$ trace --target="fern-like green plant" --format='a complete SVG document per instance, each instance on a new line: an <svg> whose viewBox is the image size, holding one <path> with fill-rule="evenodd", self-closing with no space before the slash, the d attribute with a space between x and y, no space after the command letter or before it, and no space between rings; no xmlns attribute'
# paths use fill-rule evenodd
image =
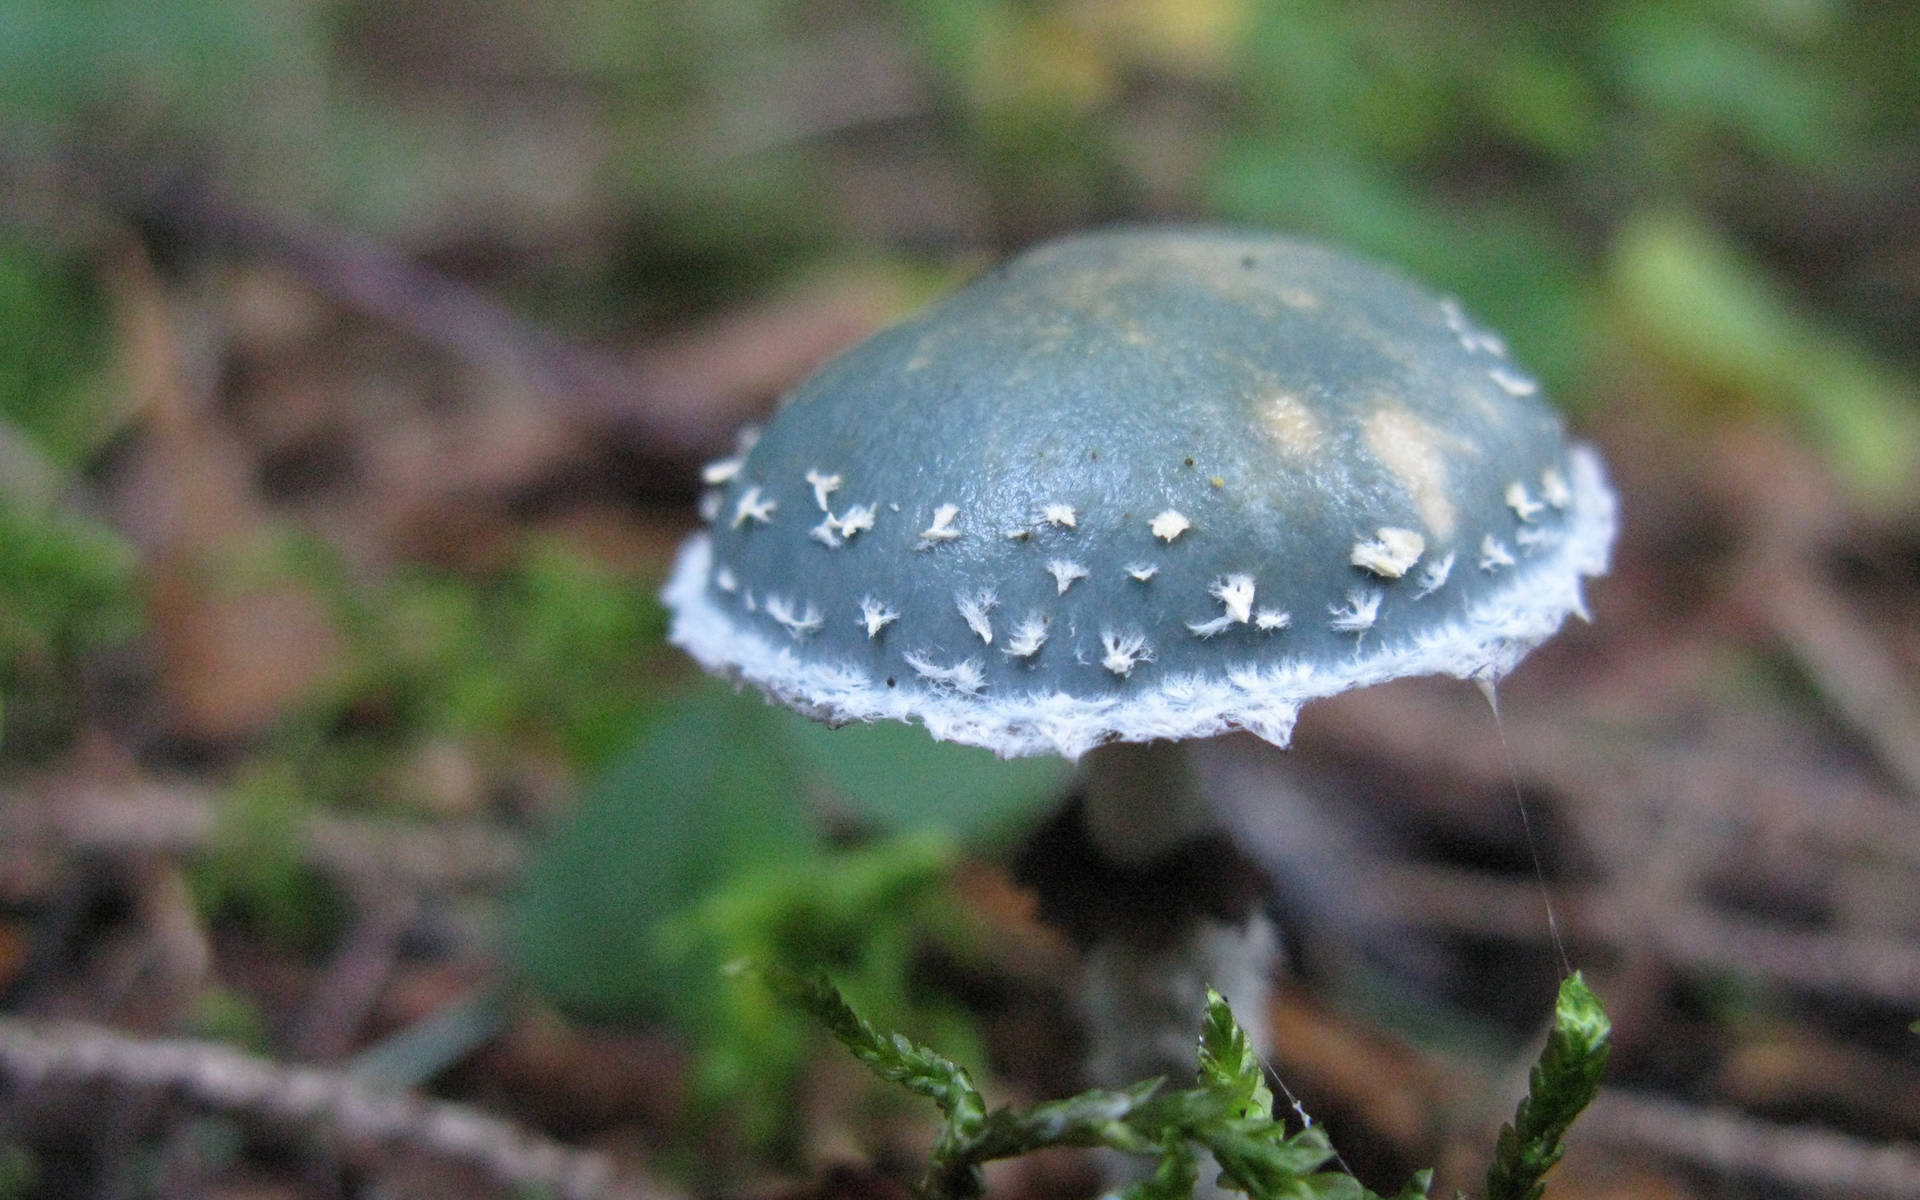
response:
<svg viewBox="0 0 1920 1200"><path fill-rule="evenodd" d="M1123 1200L1184 1200L1193 1194L1205 1153L1219 1169L1219 1185L1261 1200L1384 1200L1343 1169L1326 1135L1316 1126L1291 1132L1278 1120L1260 1061L1224 999L1211 991L1200 1035L1196 1086L1175 1090L1156 1078L1121 1090L1096 1090L1023 1109L988 1108L964 1067L898 1034L883 1034L861 1017L827 979L764 966L762 973L777 993L809 1014L878 1076L934 1101L946 1118L917 1191L928 1200L969 1200L984 1193L981 1164L1055 1146L1100 1147L1155 1160L1153 1173L1122 1191ZM1512 1124L1502 1129L1487 1184L1487 1200L1538 1200L1542 1176L1563 1154L1562 1136L1594 1094L1607 1053L1609 1025L1601 1004L1576 973L1561 985L1554 1028ZM1432 1172L1422 1170L1392 1200L1418 1200L1427 1196Z"/></svg>
<svg viewBox="0 0 1920 1200"><path fill-rule="evenodd" d="M1540 1057L1530 1073L1529 1093L1518 1105L1514 1121L1501 1129L1486 1184L1486 1200L1539 1200L1544 1190L1543 1177L1564 1153L1563 1138L1577 1116L1594 1099L1609 1051L1610 1021L1599 1000L1577 972L1562 982L1556 1004L1554 1027Z"/></svg>

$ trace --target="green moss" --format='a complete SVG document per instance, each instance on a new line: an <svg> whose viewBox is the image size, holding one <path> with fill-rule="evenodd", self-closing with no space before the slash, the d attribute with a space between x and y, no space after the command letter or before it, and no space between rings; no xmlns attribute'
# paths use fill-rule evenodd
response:
<svg viewBox="0 0 1920 1200"><path fill-rule="evenodd" d="M292 770L283 764L258 765L227 788L221 798L218 831L213 848L192 864L188 878L199 908L211 921L236 920L261 931L273 941L303 954L320 954L330 947L345 925L350 907L334 885L305 861L305 825L312 806Z"/></svg>
<svg viewBox="0 0 1920 1200"><path fill-rule="evenodd" d="M71 469L96 447L109 417L109 398L98 377L106 359L108 329L105 302L85 262L75 256L33 246L18 236L0 232L0 423L28 439L56 468Z"/></svg>
<svg viewBox="0 0 1920 1200"><path fill-rule="evenodd" d="M133 549L105 527L68 514L11 503L0 496L0 711L0 761L38 761L65 744L81 715L84 687L82 666L90 654L131 637L140 624Z"/></svg>

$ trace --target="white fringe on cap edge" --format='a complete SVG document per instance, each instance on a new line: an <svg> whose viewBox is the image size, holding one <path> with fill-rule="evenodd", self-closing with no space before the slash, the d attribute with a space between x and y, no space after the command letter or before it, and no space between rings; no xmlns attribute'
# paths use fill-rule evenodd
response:
<svg viewBox="0 0 1920 1200"><path fill-rule="evenodd" d="M808 660L797 650L739 625L706 595L712 548L705 534L689 539L662 594L673 615L669 639L711 671L750 682L791 708L828 722L918 719L936 739L980 746L1007 758L1059 753L1071 761L1103 742L1196 738L1242 729L1284 748L1301 707L1312 700L1401 677L1430 674L1496 680L1559 628L1569 614L1585 614L1581 579L1606 572L1616 529L1616 502L1597 454L1587 446L1574 446L1570 460L1575 505L1565 540L1455 622L1409 639L1382 638L1376 647L1341 661L1225 664L1218 673L1170 675L1116 697L1078 697L1059 691L997 695L959 694L905 679L890 688L852 667Z"/></svg>

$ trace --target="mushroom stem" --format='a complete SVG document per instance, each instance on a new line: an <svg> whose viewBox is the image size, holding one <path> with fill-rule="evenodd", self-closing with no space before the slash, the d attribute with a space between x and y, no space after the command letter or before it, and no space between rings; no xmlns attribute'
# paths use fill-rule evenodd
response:
<svg viewBox="0 0 1920 1200"><path fill-rule="evenodd" d="M1037 844L1027 860L1039 875L1058 869L1082 877L1082 886L1049 896L1047 883L1038 881L1046 906L1082 943L1085 959L1079 999L1088 1042L1085 1074L1094 1086L1119 1087L1161 1075L1174 1087L1189 1086L1196 1070L1195 1046L1210 986L1225 995L1258 1054L1268 1051L1271 978L1279 950L1279 934L1264 910L1269 888L1265 874L1238 850L1196 782L1196 771L1185 747L1175 742L1115 743L1090 752L1082 761L1078 821L1086 865L1046 862ZM1109 1174L1119 1181L1135 1163L1109 1162Z"/></svg>
<svg viewBox="0 0 1920 1200"><path fill-rule="evenodd" d="M1210 986L1228 999L1238 1022L1263 1060L1269 1053L1271 972L1279 947L1278 931L1264 912L1255 911L1238 923L1205 916L1190 917L1173 937L1151 945L1116 937L1103 938L1086 949L1080 1000L1089 1040L1086 1067L1089 1084L1116 1089L1158 1076L1166 1079L1168 1087L1191 1087L1196 1069L1195 1049Z"/></svg>
<svg viewBox="0 0 1920 1200"><path fill-rule="evenodd" d="M1079 780L1084 802L1082 818L1091 841L1115 866L1140 868L1186 842L1221 830L1215 810L1195 785L1192 763L1182 744L1175 741L1114 742L1089 751L1080 762Z"/></svg>

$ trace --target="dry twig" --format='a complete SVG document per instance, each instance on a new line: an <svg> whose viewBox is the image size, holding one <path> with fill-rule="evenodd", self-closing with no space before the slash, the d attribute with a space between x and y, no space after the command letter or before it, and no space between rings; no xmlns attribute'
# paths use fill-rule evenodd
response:
<svg viewBox="0 0 1920 1200"><path fill-rule="evenodd" d="M156 853L188 854L215 847L221 833L218 801L205 789L191 785L141 781L122 786L89 786L0 790L0 843L9 857L39 852ZM518 879L526 853L524 842L507 830L482 823L417 823L315 814L295 834L308 864L339 879L396 882L418 890L502 889ZM9 866L0 860L0 876Z"/></svg>
<svg viewBox="0 0 1920 1200"><path fill-rule="evenodd" d="M1915 1200L1920 1197L1920 1146L1873 1143L1825 1129L1779 1126L1723 1109L1701 1109L1667 1099L1616 1090L1603 1091L1582 1122L1579 1135L1582 1140L1651 1151L1725 1179L1745 1177L1763 1179L1776 1187L1814 1190L1855 1200Z"/></svg>
<svg viewBox="0 0 1920 1200"><path fill-rule="evenodd" d="M675 1194L649 1181L620 1175L605 1155L567 1147L508 1121L462 1105L374 1087L341 1072L279 1064L215 1043L186 1040L146 1041L94 1026L42 1024L0 1017L0 1075L28 1098L38 1088L63 1083L101 1084L117 1088L177 1091L199 1104L245 1119L289 1121L320 1128L349 1153L355 1145L404 1145L424 1153L479 1169L507 1187L543 1189L568 1200L670 1200Z"/></svg>
<svg viewBox="0 0 1920 1200"><path fill-rule="evenodd" d="M1801 666L1829 706L1863 738L1889 772L1914 797L1920 797L1920 696L1898 669L1882 638L1864 621L1822 568L1822 563L1849 532L1851 508L1836 482L1805 451L1785 438L1749 437L1731 439L1724 454L1723 480L1745 521L1737 599L1760 619Z"/></svg>
<svg viewBox="0 0 1920 1200"><path fill-rule="evenodd" d="M1866 933L1790 929L1720 913L1701 906L1676 904L1658 923L1646 924L1637 906L1608 889L1559 892L1555 901L1573 941L1655 949L1678 966L1750 975L1773 983L1833 995L1869 997L1900 1006L1920 1006L1920 959L1906 940ZM1363 869L1374 885L1366 893L1362 919L1396 928L1424 926L1527 941L1545 937L1538 884L1530 879L1497 879L1473 872L1400 863L1376 863Z"/></svg>

